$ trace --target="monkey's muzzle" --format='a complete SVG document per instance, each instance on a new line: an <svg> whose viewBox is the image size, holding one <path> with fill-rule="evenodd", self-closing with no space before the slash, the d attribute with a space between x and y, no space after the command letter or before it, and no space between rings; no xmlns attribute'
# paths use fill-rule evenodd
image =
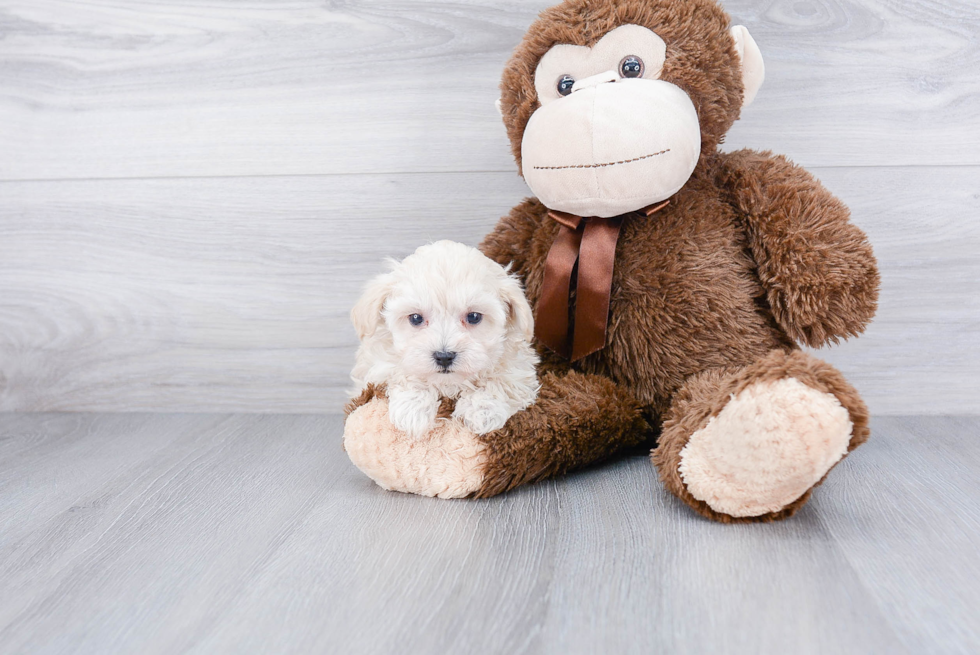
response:
<svg viewBox="0 0 980 655"><path fill-rule="evenodd" d="M700 153L701 135L697 112L688 95L676 85L661 80L621 79L614 82L601 82L578 89L566 97L548 103L536 110L527 124L522 141L523 174L528 186L547 208L583 216L613 217L642 208L670 197L686 183L696 166Z"/></svg>

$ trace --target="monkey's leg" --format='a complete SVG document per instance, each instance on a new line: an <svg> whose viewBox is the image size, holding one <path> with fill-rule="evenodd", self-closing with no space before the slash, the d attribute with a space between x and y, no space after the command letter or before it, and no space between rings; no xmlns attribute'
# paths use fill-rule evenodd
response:
<svg viewBox="0 0 980 655"><path fill-rule="evenodd" d="M371 392L352 404L345 429L344 442L348 454L355 465L383 488L438 497L493 496L520 485L542 479L593 463L644 441L652 430L643 416L640 404L626 391L607 378L568 371L564 374L548 373L541 376L541 389L535 404L512 417L502 429L481 436L473 434L457 420L438 421L433 432L419 440L411 440L393 428L387 420L386 398ZM452 413L448 409L440 415L447 417Z"/></svg>
<svg viewBox="0 0 980 655"><path fill-rule="evenodd" d="M650 454L665 486L699 513L722 522L772 521L789 517L808 501L813 489L845 455L869 438L867 409L856 391L834 367L801 351L776 351L741 369L707 371L691 377L675 395L666 416L657 448Z"/></svg>

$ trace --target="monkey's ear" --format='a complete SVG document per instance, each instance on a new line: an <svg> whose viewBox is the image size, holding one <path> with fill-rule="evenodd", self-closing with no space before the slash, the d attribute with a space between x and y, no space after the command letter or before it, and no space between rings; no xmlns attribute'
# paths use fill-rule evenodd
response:
<svg viewBox="0 0 980 655"><path fill-rule="evenodd" d="M744 90L743 101L743 107L748 106L754 99L764 80L765 74L765 68L761 52L752 36L748 32L747 28L741 25L731 27L730 32L735 42L735 48L740 60Z"/></svg>
<svg viewBox="0 0 980 655"><path fill-rule="evenodd" d="M503 115L502 102L501 98L498 98L495 102L495 106L498 112L502 117Z"/></svg>
<svg viewBox="0 0 980 655"><path fill-rule="evenodd" d="M382 312L386 301L392 290L394 279L391 274L383 274L370 281L360 298L352 309L350 315L351 320L359 339L363 340L367 337L373 335L382 322Z"/></svg>

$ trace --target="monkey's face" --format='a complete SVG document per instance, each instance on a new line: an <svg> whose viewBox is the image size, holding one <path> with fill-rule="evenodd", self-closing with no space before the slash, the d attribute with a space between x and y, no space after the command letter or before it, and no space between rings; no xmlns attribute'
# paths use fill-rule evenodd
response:
<svg viewBox="0 0 980 655"><path fill-rule="evenodd" d="M688 94L676 85L659 79L665 63L666 43L653 31L637 25L623 25L607 33L592 48L565 44L554 45L541 59L535 71L534 85L541 106L529 118L521 144L524 178L531 189L547 207L584 216L610 217L638 209L670 197L686 183L697 164L701 147L701 130L697 112Z"/></svg>
<svg viewBox="0 0 980 655"><path fill-rule="evenodd" d="M503 72L499 105L515 157L530 188L547 207L583 216L613 217L664 200L680 190L696 170L700 156L712 156L744 106L752 101L765 75L761 54L745 27L734 25L717 0L567 0L544 11L528 31Z"/></svg>

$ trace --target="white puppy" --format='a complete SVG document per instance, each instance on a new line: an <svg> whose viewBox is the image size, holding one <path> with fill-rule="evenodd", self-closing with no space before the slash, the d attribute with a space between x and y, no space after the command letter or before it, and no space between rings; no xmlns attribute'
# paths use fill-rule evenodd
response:
<svg viewBox="0 0 980 655"><path fill-rule="evenodd" d="M446 240L423 246L400 262L389 260L392 270L373 279L351 312L351 318L361 342L351 376L357 386L355 394L370 383L387 385L390 422L415 439L434 428L441 396L457 399L454 415L475 433L483 434L502 427L510 416L535 402L539 386L534 369L539 358L529 344L533 331L533 315L516 277L474 248Z"/></svg>

